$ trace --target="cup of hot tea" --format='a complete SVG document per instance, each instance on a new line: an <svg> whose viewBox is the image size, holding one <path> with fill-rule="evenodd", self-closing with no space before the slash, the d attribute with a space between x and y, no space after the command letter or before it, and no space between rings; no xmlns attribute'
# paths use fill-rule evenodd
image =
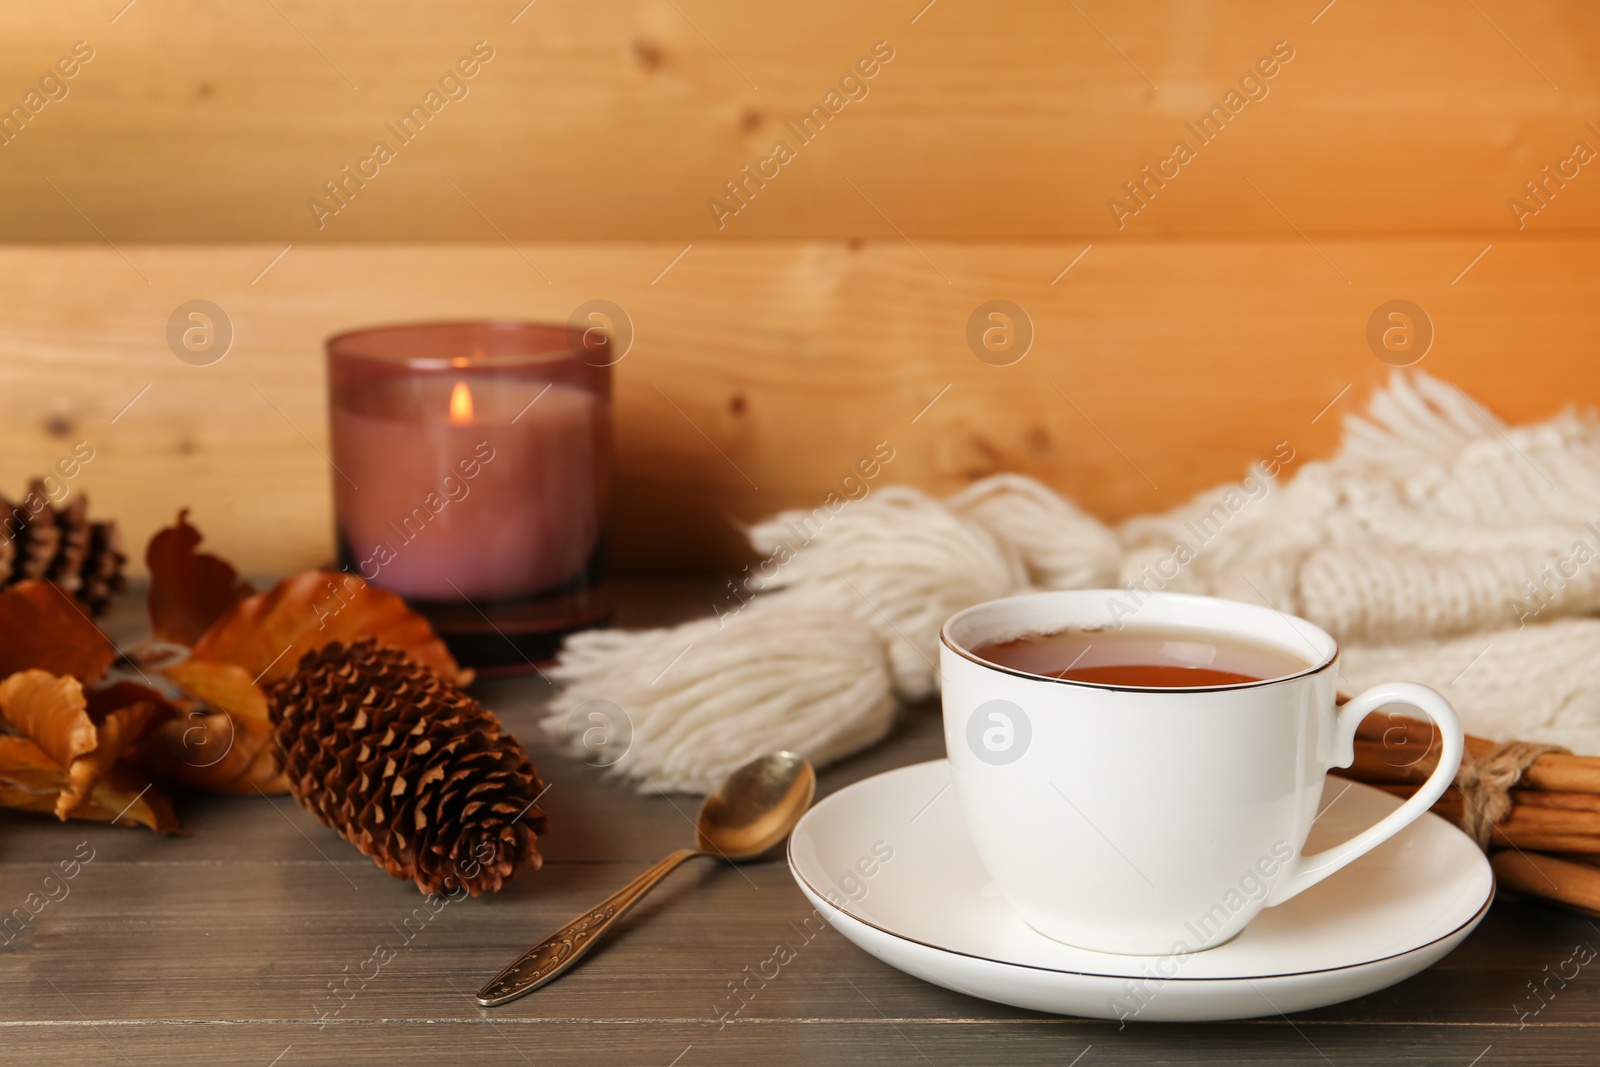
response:
<svg viewBox="0 0 1600 1067"><path fill-rule="evenodd" d="M1463 752L1463 734L1449 703L1428 687L1403 681L1379 685L1336 707L1337 644L1318 626L1275 610L1211 597L1156 593L1131 613L1122 590L1035 593L981 604L951 616L941 631L942 715L955 795L986 871L1023 919L1040 933L1073 946L1110 953L1179 956L1226 943L1260 913L1323 880L1423 815L1453 781ZM1442 744L1437 769L1412 797L1375 825L1327 851L1302 855L1329 769L1352 764L1356 727L1369 712L1398 703L1432 720Z"/></svg>

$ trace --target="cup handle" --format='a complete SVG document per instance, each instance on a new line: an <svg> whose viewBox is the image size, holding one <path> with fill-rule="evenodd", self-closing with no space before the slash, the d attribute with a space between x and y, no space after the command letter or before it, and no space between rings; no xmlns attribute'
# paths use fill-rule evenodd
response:
<svg viewBox="0 0 1600 1067"><path fill-rule="evenodd" d="M1464 736L1453 709L1441 695L1429 687L1415 683L1399 682L1378 685L1349 700L1339 711L1335 729L1333 757L1330 767L1349 767L1354 761L1354 743L1358 726L1368 713L1388 704L1406 704L1424 713L1438 727L1443 743L1437 767L1417 792L1382 820L1343 843L1311 855L1299 855L1278 878L1267 898L1266 906L1279 905L1337 871L1385 841L1428 811L1455 779L1463 754Z"/></svg>

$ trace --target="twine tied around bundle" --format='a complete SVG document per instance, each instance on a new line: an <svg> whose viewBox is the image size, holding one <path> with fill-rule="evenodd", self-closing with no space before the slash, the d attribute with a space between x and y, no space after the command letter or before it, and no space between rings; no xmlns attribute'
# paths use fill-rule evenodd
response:
<svg viewBox="0 0 1600 1067"><path fill-rule="evenodd" d="M1461 827L1484 851L1488 850L1494 826L1510 815L1513 805L1510 793L1527 769L1542 755L1553 753L1568 754L1571 750L1563 746L1513 740L1502 743L1482 759L1466 751L1455 781L1465 800L1461 817Z"/></svg>

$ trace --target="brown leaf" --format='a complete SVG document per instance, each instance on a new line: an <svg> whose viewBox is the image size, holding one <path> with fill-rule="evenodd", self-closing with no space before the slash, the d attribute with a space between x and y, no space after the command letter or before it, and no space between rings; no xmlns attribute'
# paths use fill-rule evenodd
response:
<svg viewBox="0 0 1600 1067"><path fill-rule="evenodd" d="M71 812L71 818L124 825L143 825L163 834L180 833L180 826L169 800L133 771L119 766L94 786L88 797ZM43 749L27 738L11 735L0 735L0 806L49 814L57 811L57 799L71 787L68 778Z"/></svg>
<svg viewBox="0 0 1600 1067"><path fill-rule="evenodd" d="M244 669L257 684L268 686L294 672L302 655L334 641L349 642L372 636L379 644L395 647L461 686L470 682L471 672L462 670L426 620L410 609L398 595L369 585L358 577L347 573L306 572L283 581L266 593L253 595L230 608L191 648L191 659L232 663Z"/></svg>
<svg viewBox="0 0 1600 1067"><path fill-rule="evenodd" d="M228 793L279 793L287 790L287 781L281 774L273 740L273 726L264 718L233 717L224 712L204 713L197 708L186 717L162 722L145 737L135 760L158 780L188 789Z"/></svg>
<svg viewBox="0 0 1600 1067"><path fill-rule="evenodd" d="M186 645L194 644L218 618L254 591L227 562L214 555L194 551L203 538L198 530L187 522L187 508L179 511L175 524L156 533L147 545L146 560L149 571L147 606L153 632L157 638Z"/></svg>
<svg viewBox="0 0 1600 1067"><path fill-rule="evenodd" d="M62 819L88 799L98 782L106 776L123 752L133 745L163 710L149 701L135 701L110 710L98 724L90 716L81 683L74 677L59 677L42 670L27 670L12 675L0 683L0 716L39 746L66 775L68 786L58 797L54 811Z"/></svg>
<svg viewBox="0 0 1600 1067"><path fill-rule="evenodd" d="M0 679L34 667L56 675L72 675L84 682L94 682L106 674L118 654L112 644L89 619L69 593L46 581L27 580L0 590Z"/></svg>
<svg viewBox="0 0 1600 1067"><path fill-rule="evenodd" d="M68 812L82 803L100 781L111 777L123 756L134 749L153 723L163 715L160 706L145 702L139 702L116 709L97 725L99 744L93 753L68 767L68 777L73 786L73 799L67 807Z"/></svg>
<svg viewBox="0 0 1600 1067"><path fill-rule="evenodd" d="M266 695L243 667L233 664L192 658L162 670L163 674L187 692L214 707L238 718L266 723L270 722Z"/></svg>
<svg viewBox="0 0 1600 1067"><path fill-rule="evenodd" d="M176 706L162 693L145 685L128 680L120 680L112 684L93 686L85 690L88 712L92 721L99 723L119 709L142 702L152 704L160 713L160 717L169 717L183 714L183 709Z"/></svg>
<svg viewBox="0 0 1600 1067"><path fill-rule="evenodd" d="M55 812L62 820L88 797L97 778L95 762L89 758L99 745L98 731L88 715L81 683L74 677L58 677L42 670L28 670L13 674L0 683L0 715L14 728L38 744L57 767L67 770L68 786L56 797Z"/></svg>
<svg viewBox="0 0 1600 1067"><path fill-rule="evenodd" d="M31 669L13 674L0 683L0 715L14 728L37 743L59 768L66 768L95 749L98 743L97 731L86 710L87 706L80 681L73 677L59 677L43 670Z"/></svg>
<svg viewBox="0 0 1600 1067"><path fill-rule="evenodd" d="M282 792L287 788L278 766L266 696L244 668L234 664L192 658L162 671L167 678L214 711L192 706L187 714L160 724L140 748L137 761L159 780L190 789L227 793Z"/></svg>

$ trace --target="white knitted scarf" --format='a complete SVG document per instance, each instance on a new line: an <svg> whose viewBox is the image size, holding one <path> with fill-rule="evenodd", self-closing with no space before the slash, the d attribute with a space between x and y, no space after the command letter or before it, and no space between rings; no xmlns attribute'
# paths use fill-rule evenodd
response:
<svg viewBox="0 0 1600 1067"><path fill-rule="evenodd" d="M831 508L781 513L747 530L762 561L732 609L665 630L588 632L570 638L552 675L566 686L552 701L544 729L569 750L651 789L704 792L735 766L763 752L788 747L822 765L869 746L889 732L897 701L920 701L937 693L937 633L945 617L971 604L1030 590L1122 586L1130 611L1154 589L1202 593L1269 605L1317 623L1341 641L1340 688L1348 694L1385 680L1419 680L1448 696L1470 732L1600 751L1600 619L1577 617L1600 608L1600 420L1568 411L1542 423L1508 428L1451 385L1419 374L1394 377L1361 417L1346 417L1342 449L1326 462L1285 463L1286 444L1235 485L1219 486L1164 514L1132 518L1113 530L1035 480L1011 473L989 477L942 501L913 487L889 486Z"/></svg>

